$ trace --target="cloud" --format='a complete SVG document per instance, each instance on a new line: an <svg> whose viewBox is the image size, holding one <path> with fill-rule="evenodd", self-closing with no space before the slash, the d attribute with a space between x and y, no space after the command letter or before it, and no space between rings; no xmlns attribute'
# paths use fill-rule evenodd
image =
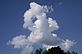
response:
<svg viewBox="0 0 82 54"><path fill-rule="evenodd" d="M56 20L51 19L53 18L48 18L49 27L50 29L48 30L52 31L60 29L59 28L58 24L57 24Z"/></svg>
<svg viewBox="0 0 82 54"><path fill-rule="evenodd" d="M58 5L62 5L63 3L64 2L59 2Z"/></svg>
<svg viewBox="0 0 82 54"><path fill-rule="evenodd" d="M49 13L51 8L52 11L54 9L51 7L47 7L49 6L43 5L43 6L38 4L34 2L32 2L30 3L30 7L24 14L24 21L23 28L28 29L31 31L31 32L29 36L25 35L20 35L15 37L7 43L14 46L14 48L21 48L22 50L22 52L20 53L25 54L31 54L31 53L34 49L41 48L46 49L50 48L54 46L59 46L63 49L65 50L69 50L72 45L73 47L74 43L74 42L70 40L66 39L67 40L64 40L58 37L57 34L52 33L52 31L58 30L59 29L58 22L57 24L56 20L54 20L46 15L48 14L46 13ZM36 18L36 19L33 23L33 19Z"/></svg>
<svg viewBox="0 0 82 54"><path fill-rule="evenodd" d="M23 48L21 54L31 54L32 50L33 52L33 47L31 46L25 46L27 47Z"/></svg>
<svg viewBox="0 0 82 54"><path fill-rule="evenodd" d="M74 44L77 44L75 43L77 42L73 41L67 39L62 41L64 42L62 43L61 43L60 47L64 50L66 51L70 49Z"/></svg>
<svg viewBox="0 0 82 54"><path fill-rule="evenodd" d="M14 46L14 48L22 48L27 44L27 40L25 35L22 35L14 37L11 41L9 39L9 42L7 44L9 45L10 44Z"/></svg>

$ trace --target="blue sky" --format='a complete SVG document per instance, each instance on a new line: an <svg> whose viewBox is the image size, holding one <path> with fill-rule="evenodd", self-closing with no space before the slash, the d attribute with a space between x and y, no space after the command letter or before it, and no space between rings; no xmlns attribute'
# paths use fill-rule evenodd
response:
<svg viewBox="0 0 82 54"><path fill-rule="evenodd" d="M82 3L81 3L82 1L80 0L0 0L0 26L1 24L0 29L0 54L20 54L20 50L18 49L13 49L13 47L11 46L6 45L6 44L11 38L20 34L25 34L29 35L30 32L27 30L23 29L22 24L23 26L24 21L23 23L23 15L25 11L29 8L29 3L31 2L35 2L43 5L47 4L45 5L52 5L54 9L54 12L51 12L54 13L49 16L57 20L58 23L60 27L61 28L57 31L55 32L59 35L58 36L64 39L69 38L67 39L74 40L78 43L77 44L73 46L71 50L72 50L76 51L80 54L82 53L82 41L81 43L82 39L82 14L81 16L82 12Z"/></svg>

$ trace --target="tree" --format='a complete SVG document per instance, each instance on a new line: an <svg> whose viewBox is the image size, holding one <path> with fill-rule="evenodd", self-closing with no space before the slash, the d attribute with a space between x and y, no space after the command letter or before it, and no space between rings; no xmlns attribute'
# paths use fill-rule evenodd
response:
<svg viewBox="0 0 82 54"><path fill-rule="evenodd" d="M77 54L77 52L72 51L72 53L70 54Z"/></svg>
<svg viewBox="0 0 82 54"><path fill-rule="evenodd" d="M40 48L36 50L34 54L41 54L42 53L42 49Z"/></svg>
<svg viewBox="0 0 82 54"><path fill-rule="evenodd" d="M48 54L65 54L63 50L60 50L62 49L58 46L59 47L52 47L52 48L48 50Z"/></svg>
<svg viewBox="0 0 82 54"><path fill-rule="evenodd" d="M71 53L70 51L64 52L64 50L62 50L58 45L57 47L53 47L50 49L42 51L42 49L40 48L36 50L34 54L77 54L77 52L72 51Z"/></svg>
<svg viewBox="0 0 82 54"><path fill-rule="evenodd" d="M66 54L70 54L70 52L68 51L66 52L64 53Z"/></svg>
<svg viewBox="0 0 82 54"><path fill-rule="evenodd" d="M48 51L46 49L45 52L44 50L42 54L48 54Z"/></svg>

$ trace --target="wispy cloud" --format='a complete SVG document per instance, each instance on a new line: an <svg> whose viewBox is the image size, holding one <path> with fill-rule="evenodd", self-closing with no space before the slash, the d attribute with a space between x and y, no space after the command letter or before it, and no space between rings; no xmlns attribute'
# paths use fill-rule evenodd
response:
<svg viewBox="0 0 82 54"><path fill-rule="evenodd" d="M15 49L16 48L21 48L22 50L22 54L29 54L35 49L40 47L46 49L47 49L54 46L59 46L63 49L65 50L69 50L71 46L72 46L76 43L74 41L68 40L69 39L64 40L58 37L57 34L52 33L52 31L58 30L59 29L58 22L57 24L56 20L54 20L46 15L48 14L46 13L49 13L51 9L52 10L54 9L51 7L47 7L49 6L43 5L43 6L38 4L34 2L32 2L30 3L30 7L24 14L24 21L23 28L27 29L27 28L31 31L32 31L29 36L25 35L20 35L13 38L13 39L8 42L8 44L13 45ZM32 17L35 17L37 20L34 22L32 21Z"/></svg>

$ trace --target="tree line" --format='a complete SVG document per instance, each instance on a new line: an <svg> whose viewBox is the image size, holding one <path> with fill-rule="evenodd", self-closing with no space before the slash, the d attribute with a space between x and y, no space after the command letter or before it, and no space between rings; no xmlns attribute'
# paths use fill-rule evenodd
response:
<svg viewBox="0 0 82 54"><path fill-rule="evenodd" d="M44 51L40 48L34 51L36 52L32 53L33 54L77 54L77 52L71 51L73 52L68 51L66 52L63 50L58 46L57 47L53 47L47 50L44 50Z"/></svg>

